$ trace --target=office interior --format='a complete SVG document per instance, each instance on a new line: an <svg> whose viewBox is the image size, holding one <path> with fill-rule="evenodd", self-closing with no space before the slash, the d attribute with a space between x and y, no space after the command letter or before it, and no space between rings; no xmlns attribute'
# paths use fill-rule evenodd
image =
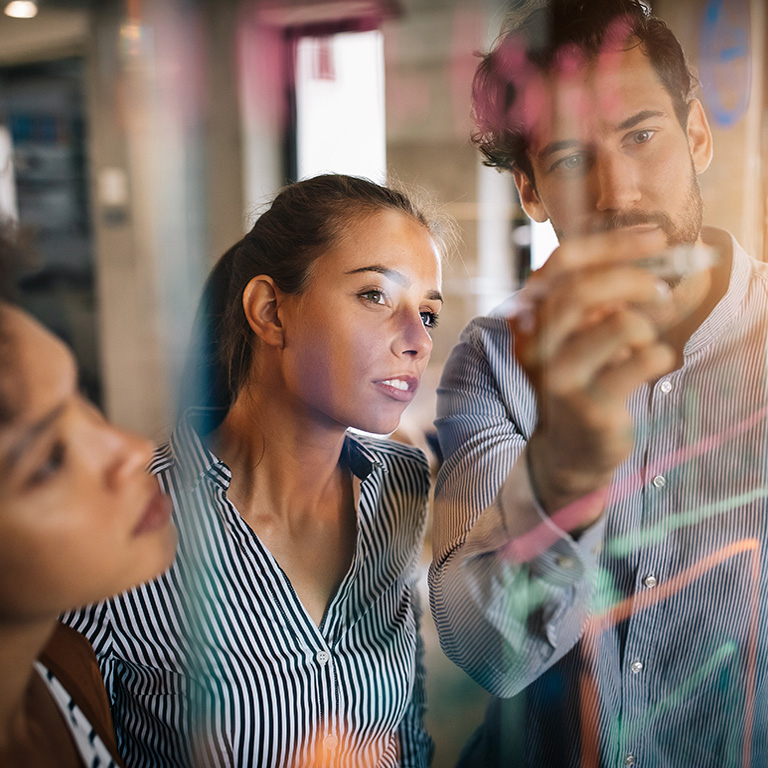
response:
<svg viewBox="0 0 768 768"><path fill-rule="evenodd" d="M423 388L407 413L400 436L431 450L436 385L446 359L468 319L494 308L541 262L556 243L547 227L532 227L518 204L511 176L483 167L471 142L470 88L477 57L493 41L507 12L521 14L542 0L120 0L38 0L33 18L0 17L0 215L17 218L34 243L33 254L23 268L22 303L74 347L83 373L83 387L115 422L163 441L176 418L176 398L193 315L205 275L216 259L250 227L258 213L283 184L323 171L342 171L398 184L429 197L458 223L459 241L444 265L444 306ZM768 260L768 81L766 77L768 10L762 0L654 0L652 7L677 33L702 82L702 98L715 135L715 161L701 179L706 222L732 231L750 254ZM487 695L442 656L426 612L429 726L437 745L434 766L452 766L463 742L480 722Z"/></svg>

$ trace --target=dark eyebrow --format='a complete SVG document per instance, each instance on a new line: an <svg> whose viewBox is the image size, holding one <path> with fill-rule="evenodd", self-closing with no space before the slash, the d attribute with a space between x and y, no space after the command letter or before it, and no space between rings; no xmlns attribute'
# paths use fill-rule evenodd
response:
<svg viewBox="0 0 768 768"><path fill-rule="evenodd" d="M653 118L665 117L665 113L657 110L643 110L621 122L615 127L619 131L624 131L634 127L640 123L648 119Z"/></svg>
<svg viewBox="0 0 768 768"><path fill-rule="evenodd" d="M345 273L349 275L366 272L374 272L382 274L396 283L401 286L406 287L410 286L412 282L407 276L400 272L381 265L375 264L351 270ZM443 302L442 294L438 291L429 291L426 295L427 299Z"/></svg>
<svg viewBox="0 0 768 768"><path fill-rule="evenodd" d="M546 145L538 154L539 158L543 159L548 156L563 150L581 146L581 142L573 139L565 140L552 142Z"/></svg>
<svg viewBox="0 0 768 768"><path fill-rule="evenodd" d="M3 460L3 468L6 473L11 471L18 462L26 450L45 433L62 414L66 407L67 403L61 403L46 414L41 418L26 429L21 436L10 448Z"/></svg>
<svg viewBox="0 0 768 768"><path fill-rule="evenodd" d="M372 271L382 274L403 287L410 286L411 282L403 273L381 265L371 265L369 266L361 267L347 272L346 274L354 274Z"/></svg>

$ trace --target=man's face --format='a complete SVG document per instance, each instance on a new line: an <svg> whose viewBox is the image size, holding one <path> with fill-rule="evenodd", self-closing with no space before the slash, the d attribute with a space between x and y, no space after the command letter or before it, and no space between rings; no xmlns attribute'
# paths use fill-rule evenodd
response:
<svg viewBox="0 0 768 768"><path fill-rule="evenodd" d="M638 46L604 55L588 65L575 59L555 76L548 78L543 88L532 129L529 155L534 173L533 181L518 171L515 175L524 208L535 221L550 220L560 239L623 228L630 232L658 228L664 232L670 245L697 242L701 228L703 207L697 177L708 165L711 154L711 136L700 103L694 100L685 128L678 121L671 98L642 49Z"/></svg>

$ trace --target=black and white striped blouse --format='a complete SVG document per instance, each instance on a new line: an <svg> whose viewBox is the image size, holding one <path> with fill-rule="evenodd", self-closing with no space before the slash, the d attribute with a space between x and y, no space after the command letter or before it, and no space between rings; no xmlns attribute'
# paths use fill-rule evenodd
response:
<svg viewBox="0 0 768 768"><path fill-rule="evenodd" d="M189 413L153 461L152 470L173 500L181 539L176 563L163 578L64 618L87 636L95 648L110 698L121 753L128 766L279 766L420 767L428 765L432 744L423 727L424 685L416 577L425 526L429 479L427 462L419 450L390 441L347 435L343 458L359 481L357 542L353 562L318 627L301 604L284 572L226 497L230 470L205 447L192 427Z"/></svg>
<svg viewBox="0 0 768 768"><path fill-rule="evenodd" d="M635 427L633 454L617 470L603 518L575 541L558 513L549 518L537 507L527 477L523 450L537 423L536 396L513 356L514 342L503 310L470 323L446 367L438 400L438 432L445 460L436 486L434 548L430 585L433 612L445 653L497 696L516 698L494 704L482 746L488 747L483 765L576 766L720 767L768 766L768 266L749 257L727 233L706 229L706 238L733 259L728 291L685 345L682 367L636 390L627 402Z"/></svg>

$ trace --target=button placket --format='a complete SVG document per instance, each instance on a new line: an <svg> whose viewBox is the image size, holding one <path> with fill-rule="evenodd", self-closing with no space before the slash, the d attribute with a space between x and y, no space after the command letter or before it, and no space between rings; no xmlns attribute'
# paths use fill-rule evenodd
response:
<svg viewBox="0 0 768 768"><path fill-rule="evenodd" d="M335 750L338 745L338 740L337 736L333 733L328 733L324 738L323 742L324 746L327 750L331 751Z"/></svg>

